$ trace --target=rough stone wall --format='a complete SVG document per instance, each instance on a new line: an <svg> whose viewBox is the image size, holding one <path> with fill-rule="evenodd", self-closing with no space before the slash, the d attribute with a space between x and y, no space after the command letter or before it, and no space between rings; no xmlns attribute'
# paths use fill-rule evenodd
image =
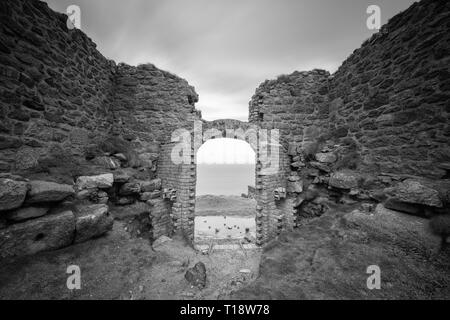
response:
<svg viewBox="0 0 450 320"><path fill-rule="evenodd" d="M186 239L193 240L194 234L195 204L196 165L189 163L177 163L171 160L171 155L176 143L170 143L162 146L161 155L158 163L159 175L162 181L162 185L164 189L171 189L176 190L176 199L172 201L171 214L171 222L175 231L179 231L186 236Z"/></svg>
<svg viewBox="0 0 450 320"><path fill-rule="evenodd" d="M304 131L312 126L316 126L322 130L326 130L329 126L328 119L328 83L329 73L323 70L314 70L309 72L295 72L289 75L284 75L279 77L275 80L267 80L258 87L249 104L249 121L263 128L271 129L275 128L280 130L280 134L283 139L289 143L301 143L304 138L308 139L309 133Z"/></svg>
<svg viewBox="0 0 450 320"><path fill-rule="evenodd" d="M407 10L392 18L382 30L367 41L346 60L330 80L330 122L340 134L340 138L351 137L360 146L362 163L382 172L417 175L432 178L441 178L445 176L450 162L450 15L450 2L443 0L435 1L425 0L414 4Z"/></svg>
<svg viewBox="0 0 450 320"><path fill-rule="evenodd" d="M80 30L66 28L67 16L53 11L43 2L35 0L2 0L0 4L0 182L0 246L3 252L1 257L8 257L57 248L83 241L108 231L112 225L110 211L131 213L122 217L128 225L145 224L145 233L151 229L153 237L172 233L170 201L163 199L160 180L156 179L160 144L169 140L171 132L176 128L188 125L201 114L193 107L198 99L194 89L184 80L150 65L134 67L123 64L118 65L102 56L96 49L96 45ZM59 195L62 190L70 190L55 198L51 194ZM87 188L83 186L85 180L91 181ZM40 200L30 200L38 193Z"/></svg>
<svg viewBox="0 0 450 320"><path fill-rule="evenodd" d="M109 107L112 103L112 84L114 63L105 58L96 50L96 46L85 34L78 30L68 30L66 24L67 16L53 12L43 1L1 1L0 6L0 71L0 91L0 155L0 172L19 172L48 164L53 159L44 159L62 152L66 153L81 154L86 143L91 138L107 134L111 126L111 113Z"/></svg>
<svg viewBox="0 0 450 320"><path fill-rule="evenodd" d="M192 128L194 120L199 120L201 116L199 111L195 109L194 105L198 100L198 96L193 87L188 84L186 80L180 78L168 72L161 70L150 64L141 65L137 67L129 66L122 63L118 65L115 80L115 106L116 126L128 140L137 140L164 143L170 142L172 133L178 128Z"/></svg>
<svg viewBox="0 0 450 320"><path fill-rule="evenodd" d="M352 54L332 76L321 70L298 72L263 83L257 90L250 103L250 121L264 127L277 127L281 129L281 138L288 140L291 172L287 180L298 185L286 193L296 210L297 223L301 223L301 219L320 215L327 210L330 201L346 204L362 203L364 207L371 209L373 202L382 202L390 208L420 215L448 213L449 203L448 192L450 188L449 173L449 109L450 104L449 83L450 79L449 66L450 4L446 1L423 0L391 19L382 29Z"/></svg>
<svg viewBox="0 0 450 320"><path fill-rule="evenodd" d="M297 195L304 191L307 186L294 165L301 159L289 150L291 145L310 145L314 148L314 143L323 133L328 131L329 126L328 119L328 83L329 73L322 70L315 70L308 72L295 72L290 75L281 76L274 80L267 80L257 88L249 104L249 119L251 123L266 129L278 129L280 133L279 143L281 148L279 163L280 167L277 174L261 176L261 186L256 185L256 193L262 197L261 216L267 221L266 225L272 228L262 233L267 235L263 241L271 240L278 233L283 230L292 228L295 224L294 214ZM286 198L277 201L273 198L275 190L280 187L286 189ZM294 166L290 166L293 161Z"/></svg>

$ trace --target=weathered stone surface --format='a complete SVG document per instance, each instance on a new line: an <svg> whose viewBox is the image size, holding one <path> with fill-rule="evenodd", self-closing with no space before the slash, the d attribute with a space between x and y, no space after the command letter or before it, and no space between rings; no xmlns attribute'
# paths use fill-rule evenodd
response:
<svg viewBox="0 0 450 320"><path fill-rule="evenodd" d="M103 156L101 157L97 157L93 159L93 163L94 163L105 168L113 170L120 168L120 162L119 160L112 157Z"/></svg>
<svg viewBox="0 0 450 320"><path fill-rule="evenodd" d="M25 199L26 194L28 189L26 182L19 181L15 181L10 179L0 178L0 211L8 210L17 208L21 206Z"/></svg>
<svg viewBox="0 0 450 320"><path fill-rule="evenodd" d="M114 181L114 177L112 173L107 173L109 174L105 174L93 176L82 176L78 177L76 182L76 186L78 190L89 189L97 188L104 189L112 187Z"/></svg>
<svg viewBox="0 0 450 320"><path fill-rule="evenodd" d="M293 181L295 182L288 181L287 186L287 187L286 191L290 193L299 193L303 192L303 182L301 181Z"/></svg>
<svg viewBox="0 0 450 320"><path fill-rule="evenodd" d="M0 230L0 257L4 258L9 257L33 254L41 251L61 248L69 245L73 243L75 228L75 219L72 211L66 211L61 213L47 216L12 225L4 229Z"/></svg>
<svg viewBox="0 0 450 320"><path fill-rule="evenodd" d="M147 192L145 192L140 195L140 200L143 201L147 201L152 199L156 199L161 197L161 191L157 190L159 191Z"/></svg>
<svg viewBox="0 0 450 320"><path fill-rule="evenodd" d="M394 199L398 201L413 204L418 204L435 207L442 207L442 202L439 196L439 192L436 190L426 186L420 182L412 179L408 179L398 184L393 188L389 188L384 191Z"/></svg>
<svg viewBox="0 0 450 320"><path fill-rule="evenodd" d="M161 179L154 179L150 181L144 181L140 183L141 188L141 192L150 192L161 189Z"/></svg>
<svg viewBox="0 0 450 320"><path fill-rule="evenodd" d="M94 237L97 237L103 234L112 229L113 223L113 218L109 213L109 209L107 205L103 204L97 204L95 205L81 206L77 206L75 214L76 224L75 243L83 242Z"/></svg>
<svg viewBox="0 0 450 320"><path fill-rule="evenodd" d="M392 198L388 198L384 203L385 208L393 210L411 214L420 216L423 215L423 209L419 206L414 204L402 202Z"/></svg>
<svg viewBox="0 0 450 320"><path fill-rule="evenodd" d="M109 199L108 194L106 192L99 190L97 193L96 197L92 201L99 204L107 204L107 203Z"/></svg>
<svg viewBox="0 0 450 320"><path fill-rule="evenodd" d="M330 186L341 189L348 189L357 188L358 186L358 181L360 177L357 173L350 171L339 171L331 174L329 182Z"/></svg>
<svg viewBox="0 0 450 320"><path fill-rule="evenodd" d="M297 149L298 151L299 145L297 144L291 144L293 143L289 144L288 149L288 155L292 156L296 156L298 154Z"/></svg>
<svg viewBox="0 0 450 320"><path fill-rule="evenodd" d="M143 167L151 168L154 162L158 157L158 155L157 154L149 153L143 153L139 155L139 158Z"/></svg>
<svg viewBox="0 0 450 320"><path fill-rule="evenodd" d="M305 167L305 163L301 161L298 161L291 163L291 166L295 168L300 168Z"/></svg>
<svg viewBox="0 0 450 320"><path fill-rule="evenodd" d="M446 214L447 215L437 215L431 218L430 223L429 223L431 231L436 235L442 237L443 242L449 238L450 236L450 215Z"/></svg>
<svg viewBox="0 0 450 320"><path fill-rule="evenodd" d="M158 237L155 241L153 241L152 246L155 250L156 249L165 243L173 241L172 240L172 239L168 237L163 235L163 236Z"/></svg>
<svg viewBox="0 0 450 320"><path fill-rule="evenodd" d="M206 285L206 278L207 280L206 269L205 264L201 262L197 262L194 267L187 270L185 274L185 279L193 286L200 288L200 289L205 287Z"/></svg>
<svg viewBox="0 0 450 320"><path fill-rule="evenodd" d="M26 203L35 203L56 202L61 201L75 193L73 187L69 185L56 183L47 181L32 181L29 183L30 189L26 198Z"/></svg>
<svg viewBox="0 0 450 320"><path fill-rule="evenodd" d="M118 154L114 154L114 157L123 162L126 162L128 160L126 156L127 155L125 155L122 153L116 153Z"/></svg>
<svg viewBox="0 0 450 320"><path fill-rule="evenodd" d="M333 153L317 153L315 156L316 160L320 162L321 163L334 163L337 159L336 155Z"/></svg>
<svg viewBox="0 0 450 320"><path fill-rule="evenodd" d="M127 205L132 204L137 200L132 196L121 196L123 197L119 197L116 201L116 204L119 205Z"/></svg>
<svg viewBox="0 0 450 320"><path fill-rule="evenodd" d="M49 207L23 207L8 213L5 215L7 219L13 221L17 221L15 222L26 220L43 216L49 211Z"/></svg>
<svg viewBox="0 0 450 320"><path fill-rule="evenodd" d="M329 172L331 171L330 166L329 168L326 164L318 162L309 162L310 166L317 169L321 170L325 172Z"/></svg>
<svg viewBox="0 0 450 320"><path fill-rule="evenodd" d="M133 176L133 172L132 170L124 169L119 169L121 170L117 170L113 173L114 177L114 182L117 183L125 183L129 181Z"/></svg>
<svg viewBox="0 0 450 320"><path fill-rule="evenodd" d="M120 195L125 196L137 194L141 192L141 184L138 182L130 182L123 184L120 189L119 192Z"/></svg>

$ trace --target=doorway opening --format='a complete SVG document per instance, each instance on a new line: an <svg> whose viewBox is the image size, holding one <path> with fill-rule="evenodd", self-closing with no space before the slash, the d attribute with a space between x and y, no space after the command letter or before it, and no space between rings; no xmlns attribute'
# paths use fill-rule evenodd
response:
<svg viewBox="0 0 450 320"><path fill-rule="evenodd" d="M208 244L212 242L222 244L237 242L247 244L256 243L256 201L253 196L255 181L255 166L256 156L254 151L248 143L242 140L225 138L207 140L199 149L197 153L197 171L194 230L194 243L199 244Z"/></svg>

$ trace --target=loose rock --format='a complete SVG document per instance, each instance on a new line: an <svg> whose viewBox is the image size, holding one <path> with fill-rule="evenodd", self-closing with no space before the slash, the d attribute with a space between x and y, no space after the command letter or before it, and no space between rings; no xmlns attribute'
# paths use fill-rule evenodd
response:
<svg viewBox="0 0 450 320"><path fill-rule="evenodd" d="M205 265L201 262L199 262L192 268L188 269L185 275L185 279L192 285L201 289L205 287L206 285L206 278L207 278Z"/></svg>
<svg viewBox="0 0 450 320"><path fill-rule="evenodd" d="M113 219L109 213L108 205L102 204L95 204L97 205L82 206L78 206L75 214L76 222L76 226L75 243L83 242L91 238L100 236L101 235L112 229L113 223Z"/></svg>

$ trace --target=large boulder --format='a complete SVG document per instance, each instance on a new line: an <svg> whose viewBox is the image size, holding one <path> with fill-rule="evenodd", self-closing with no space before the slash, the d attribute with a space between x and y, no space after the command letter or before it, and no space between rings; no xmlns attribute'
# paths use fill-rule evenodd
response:
<svg viewBox="0 0 450 320"><path fill-rule="evenodd" d="M41 251L58 249L69 245L73 243L75 228L75 219L72 211L65 211L58 214L45 216L41 218L31 220L21 223L15 224L0 230L0 257L3 258L15 256L19 256L33 254Z"/></svg>
<svg viewBox="0 0 450 320"><path fill-rule="evenodd" d="M75 225L76 225L75 230L76 230L75 237L75 243L83 242L94 237L97 237L103 234L112 229L113 223L113 218L109 213L109 209L107 205L103 204L95 204L97 205L79 206L78 205L75 215L76 220Z"/></svg>
<svg viewBox="0 0 450 320"><path fill-rule="evenodd" d="M204 264L205 263L199 262L192 268L188 269L186 273L185 274L185 279L192 285L199 288L204 288L206 285L206 268Z"/></svg>
<svg viewBox="0 0 450 320"><path fill-rule="evenodd" d="M357 188L360 177L357 173L349 170L342 170L344 171L340 171L332 173L329 180L329 185L336 188L341 189L348 189Z"/></svg>
<svg viewBox="0 0 450 320"><path fill-rule="evenodd" d="M408 179L404 181L399 183L395 187L391 188L386 188L385 192L390 198L399 202L403 202L405 203L423 205L440 208L443 204L439 196L439 192L436 190L425 185L419 181L412 179Z"/></svg>
<svg viewBox="0 0 450 320"><path fill-rule="evenodd" d="M26 203L34 203L57 202L63 200L69 196L74 195L74 190L72 186L65 184L59 184L54 182L44 181L32 181L29 183L30 189L26 198Z"/></svg>
<svg viewBox="0 0 450 320"><path fill-rule="evenodd" d="M17 222L39 217L46 215L48 213L49 209L48 207L23 207L6 214L6 219L10 220L11 221Z"/></svg>
<svg viewBox="0 0 450 320"><path fill-rule="evenodd" d="M114 181L114 177L112 173L107 173L109 174L104 174L93 176L79 176L76 182L76 186L78 190L88 189L92 189L97 188L104 189L112 187Z"/></svg>
<svg viewBox="0 0 450 320"><path fill-rule="evenodd" d="M17 208L21 206L25 199L26 194L28 189L26 182L21 181L17 181L5 178L0 180L0 211L9 210Z"/></svg>

